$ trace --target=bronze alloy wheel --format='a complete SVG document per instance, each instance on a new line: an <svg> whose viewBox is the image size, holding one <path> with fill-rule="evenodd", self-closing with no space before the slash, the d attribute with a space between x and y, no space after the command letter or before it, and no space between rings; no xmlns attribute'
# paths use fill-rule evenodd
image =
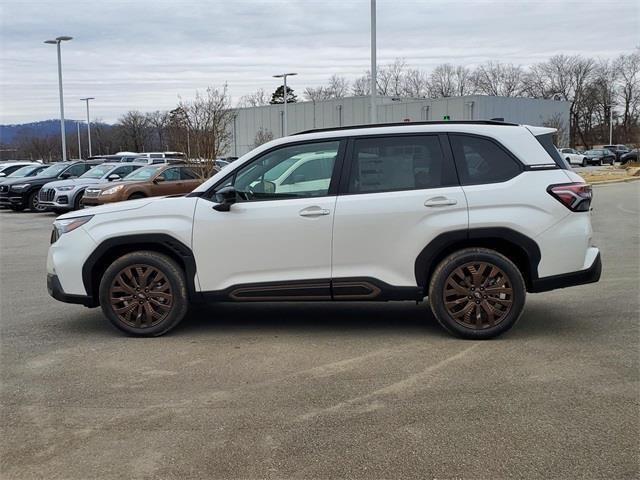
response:
<svg viewBox="0 0 640 480"><path fill-rule="evenodd" d="M113 311L120 321L131 327L138 328L150 328L164 320L171 311L174 304L174 297L170 283L166 276L156 267L144 264L134 264L124 268L117 273L111 283L109 290L109 300Z"/></svg>
<svg viewBox="0 0 640 480"><path fill-rule="evenodd" d="M443 292L444 305L448 313L453 320L464 327L477 330L481 330L493 327L501 323L510 311L514 300L512 286L509 278L502 269L488 262L480 261L467 263L455 269L447 278Z"/></svg>

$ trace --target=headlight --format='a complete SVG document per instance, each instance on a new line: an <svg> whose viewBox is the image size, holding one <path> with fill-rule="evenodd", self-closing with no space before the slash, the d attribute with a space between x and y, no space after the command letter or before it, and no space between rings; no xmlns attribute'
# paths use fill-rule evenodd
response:
<svg viewBox="0 0 640 480"><path fill-rule="evenodd" d="M92 219L94 215L90 215L86 216L78 217L68 219L56 220L53 224L58 234L58 237L63 234L68 233L83 225Z"/></svg>
<svg viewBox="0 0 640 480"><path fill-rule="evenodd" d="M101 195L109 195L114 194L124 188L124 185L118 185L113 187L112 187L102 191L100 194Z"/></svg>
<svg viewBox="0 0 640 480"><path fill-rule="evenodd" d="M55 190L60 191L69 191L74 189L76 187L74 186L63 186L59 187L56 187Z"/></svg>
<svg viewBox="0 0 640 480"><path fill-rule="evenodd" d="M15 185L12 185L11 188L12 191L20 191L27 188L31 186L30 184L19 184Z"/></svg>

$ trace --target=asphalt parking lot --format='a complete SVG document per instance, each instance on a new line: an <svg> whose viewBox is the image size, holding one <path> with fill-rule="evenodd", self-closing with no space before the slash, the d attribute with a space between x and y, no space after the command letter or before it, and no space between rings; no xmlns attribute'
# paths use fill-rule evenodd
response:
<svg viewBox="0 0 640 480"><path fill-rule="evenodd" d="M516 328L498 340L481 342L452 339L438 327L427 306L408 303L368 304L222 304L193 312L181 326L165 337L150 340L124 337L109 326L99 310L58 303L46 294L44 265L53 215L0 211L2 434L2 478L39 478L509 478L638 478L640 472L638 452L640 433L640 299L640 181L595 187L594 216L595 241L603 251L604 272L600 283L529 296L525 312Z"/></svg>

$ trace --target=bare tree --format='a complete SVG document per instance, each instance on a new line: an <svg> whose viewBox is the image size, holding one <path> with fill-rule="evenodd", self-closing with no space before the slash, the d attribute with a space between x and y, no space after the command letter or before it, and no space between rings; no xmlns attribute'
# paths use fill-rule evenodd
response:
<svg viewBox="0 0 640 480"><path fill-rule="evenodd" d="M305 99L315 102L320 101L326 100L331 98L331 92L325 87L321 86L319 87L308 87L304 90L303 95Z"/></svg>
<svg viewBox="0 0 640 480"><path fill-rule="evenodd" d="M452 64L446 63L445 64L441 64L435 67L430 76L430 94L431 98L449 97L456 95L458 90L456 74L455 73L456 68Z"/></svg>
<svg viewBox="0 0 640 480"><path fill-rule="evenodd" d="M331 98L342 98L348 95L350 87L349 81L345 77L333 74L330 78L327 88L330 92Z"/></svg>
<svg viewBox="0 0 640 480"><path fill-rule="evenodd" d="M370 95L371 76L369 71L364 75L355 79L352 85L351 92L354 96L366 96Z"/></svg>
<svg viewBox="0 0 640 480"><path fill-rule="evenodd" d="M269 130L260 127L256 133L254 140L254 148L272 140L273 140L273 133Z"/></svg>
<svg viewBox="0 0 640 480"><path fill-rule="evenodd" d="M408 69L404 77L403 86L403 95L412 98L423 98L429 96L429 81L428 76L424 71L417 69Z"/></svg>
<svg viewBox="0 0 640 480"><path fill-rule="evenodd" d="M121 143L124 149L136 152L144 152L150 136L150 125L147 117L144 113L134 110L126 113L119 118L117 125L118 132L121 139Z"/></svg>
<svg viewBox="0 0 640 480"><path fill-rule="evenodd" d="M204 93L197 91L193 100L189 101L180 100L179 105L174 114L174 118L186 129L192 158L196 159L201 168L201 173L206 179L215 171L215 159L230 147L232 136L230 125L233 121L233 115L230 109L230 100L226 83L222 89L208 87Z"/></svg>
<svg viewBox="0 0 640 480"><path fill-rule="evenodd" d="M147 113L147 118L151 131L151 135L153 144L158 147L159 150L168 150L167 139L167 133L166 131L169 124L170 118L169 112L156 110L156 111Z"/></svg>
<svg viewBox="0 0 640 480"><path fill-rule="evenodd" d="M255 92L243 96L239 99L238 103L238 107L252 107L268 105L270 100L269 96L264 89L260 88Z"/></svg>
<svg viewBox="0 0 640 480"><path fill-rule="evenodd" d="M615 69L619 72L620 86L617 97L618 101L622 108L622 129L624 137L624 141L640 143L639 125L640 113L640 46L633 53L620 55L615 63Z"/></svg>
<svg viewBox="0 0 640 480"><path fill-rule="evenodd" d="M472 78L474 86L477 92L485 95L510 97L520 95L523 89L523 71L521 66L510 64L504 64L497 62L490 61L480 66L473 72Z"/></svg>
<svg viewBox="0 0 640 480"><path fill-rule="evenodd" d="M393 63L381 67L377 74L377 84L378 94L384 96L401 96L403 92L403 84L406 68L406 63L404 59L396 58Z"/></svg>

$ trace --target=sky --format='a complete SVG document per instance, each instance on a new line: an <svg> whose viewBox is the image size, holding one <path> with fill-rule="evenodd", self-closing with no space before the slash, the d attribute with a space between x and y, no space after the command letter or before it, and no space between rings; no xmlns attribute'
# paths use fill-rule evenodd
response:
<svg viewBox="0 0 640 480"><path fill-rule="evenodd" d="M0 0L0 124L21 123L59 117L56 47L42 42L64 34L75 38L61 46L66 119L85 119L83 96L97 97L92 103L92 118L112 123L127 110L154 111L174 108L180 98L189 99L208 86L221 87L226 83L234 102L261 87L270 93L279 85L273 74L296 71L299 75L289 79L289 85L300 95L305 87L323 85L334 72L351 80L363 74L370 66L370 0L226 0L56 0ZM557 53L578 54L606 59L630 52L640 44L640 0L377 0L377 22L378 66L402 57L409 66L429 70L444 61L471 67L489 60L526 65L544 60Z"/></svg>

